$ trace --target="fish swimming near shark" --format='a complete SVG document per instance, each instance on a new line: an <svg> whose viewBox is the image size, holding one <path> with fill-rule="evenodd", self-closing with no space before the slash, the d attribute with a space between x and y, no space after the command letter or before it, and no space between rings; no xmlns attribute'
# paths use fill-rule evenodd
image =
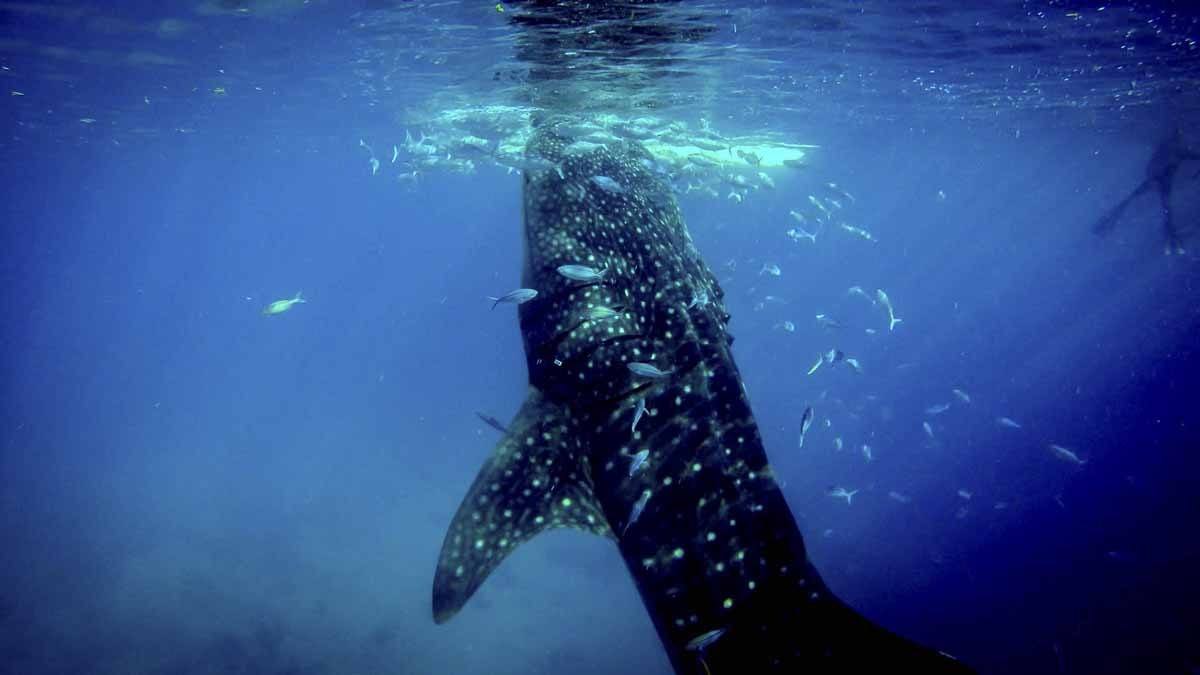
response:
<svg viewBox="0 0 1200 675"><path fill-rule="evenodd" d="M540 289L539 302L517 306L530 386L529 395L466 494L447 531L433 581L432 606L435 622L444 623L458 612L510 552L542 531L569 526L614 540L676 672L691 675L776 672L836 673L873 672L968 673L972 671L952 658L912 643L870 622L832 594L808 558L803 538L772 471L732 353L723 291L692 243L669 185L645 166L649 155L637 142L611 143L584 153L564 153L571 140L544 122L532 135L526 153L550 158L562 171L523 175L525 257L521 286ZM657 414L642 417L636 431L654 459L631 472L629 412L640 398L652 401ZM582 286L560 273L561 266L580 263L605 271L603 282ZM588 190L583 201L566 196L599 174L619 182L623 191ZM587 320L587 306L626 307L626 311L602 323ZM640 377L630 363L671 364L661 377Z"/></svg>
<svg viewBox="0 0 1200 675"><path fill-rule="evenodd" d="M501 303L522 304L536 298L538 291L533 289L521 288L509 292L499 296L488 296L487 299L493 301L492 310Z"/></svg>
<svg viewBox="0 0 1200 675"><path fill-rule="evenodd" d="M814 417L814 412L812 406L806 406L801 419L801 424L798 447L803 448L805 437L812 424Z"/></svg>
<svg viewBox="0 0 1200 675"><path fill-rule="evenodd" d="M503 434L508 431L506 426L494 417L481 412L476 411L476 416L482 421L489 426Z"/></svg>
<svg viewBox="0 0 1200 675"><path fill-rule="evenodd" d="M903 320L896 316L889 297L885 291L881 289L876 289L876 297L878 304L883 306L888 313L889 321L888 331L893 331L896 325Z"/></svg>

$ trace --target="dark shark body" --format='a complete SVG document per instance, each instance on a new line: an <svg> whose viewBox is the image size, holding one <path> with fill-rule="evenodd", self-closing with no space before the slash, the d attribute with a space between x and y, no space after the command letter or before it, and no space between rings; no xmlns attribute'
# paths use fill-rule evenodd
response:
<svg viewBox="0 0 1200 675"><path fill-rule="evenodd" d="M509 551L539 532L553 527L577 527L615 540L675 668L679 673L854 672L911 667L922 673L971 671L949 658L918 646L875 626L834 597L809 562L800 532L773 475L732 354L722 290L694 247L668 187L653 175L646 152L635 144L564 157L564 141L546 127L535 135L526 152L557 162L561 168L525 176L524 193L526 250L522 286L539 289L538 298L518 308L532 392L462 503L447 534L432 590L435 621L451 618ZM555 269L568 263L606 270L603 283L583 284L563 278ZM661 379L642 378L629 371L629 362L651 363L670 375ZM595 321L586 318L595 305L619 310L619 317ZM641 450L649 451L644 466L630 476L631 459ZM640 398L647 408L634 433L630 426ZM605 190L592 177L613 178L623 190ZM632 521L633 506L648 493L641 516Z"/></svg>

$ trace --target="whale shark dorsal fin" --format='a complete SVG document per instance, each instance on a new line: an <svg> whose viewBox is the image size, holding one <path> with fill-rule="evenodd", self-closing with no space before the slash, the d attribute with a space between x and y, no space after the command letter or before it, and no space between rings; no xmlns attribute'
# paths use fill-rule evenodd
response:
<svg viewBox="0 0 1200 675"><path fill-rule="evenodd" d="M436 623L442 623L456 614L502 560L520 544L547 529L566 527L581 529L603 536L614 536L593 494L590 473L584 459L586 450L574 432L569 412L533 390L483 467L460 505L446 535L438 561L433 590L433 612Z"/></svg>

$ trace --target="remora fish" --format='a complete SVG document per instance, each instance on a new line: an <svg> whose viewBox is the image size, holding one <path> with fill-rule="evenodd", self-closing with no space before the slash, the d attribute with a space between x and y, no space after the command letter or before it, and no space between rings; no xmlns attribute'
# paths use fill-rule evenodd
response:
<svg viewBox="0 0 1200 675"><path fill-rule="evenodd" d="M500 421L493 417L484 413L476 411L477 417L482 421L493 428L502 433L507 433L507 429Z"/></svg>
<svg viewBox="0 0 1200 675"><path fill-rule="evenodd" d="M432 595L433 617L440 624L455 615L506 556L522 543L550 528L573 527L615 540L676 673L873 672L970 673L966 666L878 627L833 596L809 560L801 533L774 477L731 350L722 290L692 243L670 188L642 165L649 156L637 143L567 156L562 149L571 142L544 123L530 139L530 149L561 164L563 175L547 172L524 174L525 256L522 286L544 289L537 306L518 306L531 390L528 397L468 491L447 532L436 569ZM628 406L649 386L655 387L659 414L641 419L642 437L656 456L655 467L631 475L624 449L629 440ZM567 197L568 187L596 175L619 176L629 198L608 211ZM623 271L608 283L581 287L561 283L556 269L590 254ZM590 306L624 304L635 320L571 325ZM672 377L650 382L631 373L625 364L653 356L673 365ZM724 633L699 653L696 636L720 629ZM703 287L710 302L680 312Z"/></svg>
<svg viewBox="0 0 1200 675"><path fill-rule="evenodd" d="M644 397L637 399L633 420L631 426L631 433L636 433L636 429L639 422L646 411L646 407L645 398Z"/></svg>

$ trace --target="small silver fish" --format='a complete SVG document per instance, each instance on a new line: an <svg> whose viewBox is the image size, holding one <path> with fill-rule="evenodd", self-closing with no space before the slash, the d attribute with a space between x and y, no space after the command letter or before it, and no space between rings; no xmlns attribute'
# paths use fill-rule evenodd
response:
<svg viewBox="0 0 1200 675"><path fill-rule="evenodd" d="M873 306L876 302L876 299L867 294L861 286L853 286L848 289L847 293L850 295L858 295L871 302Z"/></svg>
<svg viewBox="0 0 1200 675"><path fill-rule="evenodd" d="M889 331L893 331L896 324L900 323L902 319L895 316L894 309L886 292L881 289L876 289L876 295L878 304L882 305L887 310L889 317Z"/></svg>
<svg viewBox="0 0 1200 675"><path fill-rule="evenodd" d="M631 459L629 471L629 476L632 477L644 464L647 458L650 450L644 449L635 454Z"/></svg>
<svg viewBox="0 0 1200 675"><path fill-rule="evenodd" d="M625 188L609 176L598 175L591 177L592 182L594 183L604 191L615 194L620 194L625 192Z"/></svg>
<svg viewBox="0 0 1200 675"><path fill-rule="evenodd" d="M378 173L380 166L378 159L372 157L368 160L372 171L372 175L376 175Z"/></svg>
<svg viewBox="0 0 1200 675"><path fill-rule="evenodd" d="M861 448L862 454L867 462L873 461L873 454L871 446L863 444Z"/></svg>
<svg viewBox="0 0 1200 675"><path fill-rule="evenodd" d="M877 240L873 234L862 228L850 225L842 222L839 226L844 230L864 239L871 242L876 242Z"/></svg>
<svg viewBox="0 0 1200 675"><path fill-rule="evenodd" d="M1051 443L1048 447L1058 458L1081 466L1087 463L1087 460L1081 458L1074 452L1060 445Z"/></svg>
<svg viewBox="0 0 1200 675"><path fill-rule="evenodd" d="M587 314L588 318L594 321L600 321L612 319L620 316L620 313L615 310L605 306L595 306L588 309Z"/></svg>
<svg viewBox="0 0 1200 675"><path fill-rule="evenodd" d="M904 504L910 503L911 499L910 497L901 493L897 491L890 491L888 494L889 497L895 501Z"/></svg>
<svg viewBox="0 0 1200 675"><path fill-rule="evenodd" d="M275 315L280 314L289 310L296 304L303 304L307 302L302 296L301 292L298 291L293 298L279 300L272 302L261 311L265 315Z"/></svg>
<svg viewBox="0 0 1200 675"><path fill-rule="evenodd" d="M822 313L815 315L817 323L824 327L831 328L839 328L842 326L839 322L828 315Z"/></svg>
<svg viewBox="0 0 1200 675"><path fill-rule="evenodd" d="M644 398L640 398L636 405L633 420L631 426L631 432L636 433L636 428L640 420L646 411L646 404Z"/></svg>
<svg viewBox="0 0 1200 675"><path fill-rule="evenodd" d="M970 500L973 496L972 492L964 488L960 488L957 492L957 495L961 498L965 500Z"/></svg>
<svg viewBox="0 0 1200 675"><path fill-rule="evenodd" d="M652 494L650 490L644 490L642 494L632 507L630 516L623 528L621 535L623 536L632 524L639 518Z"/></svg>
<svg viewBox="0 0 1200 675"><path fill-rule="evenodd" d="M852 505L852 497L860 490L848 490L842 487L831 487L827 493L830 496L836 498L842 498L846 499L848 505Z"/></svg>
<svg viewBox="0 0 1200 675"><path fill-rule="evenodd" d="M969 404L971 400L970 396L964 391L956 388L952 389L952 393L957 397L964 403Z"/></svg>
<svg viewBox="0 0 1200 675"><path fill-rule="evenodd" d="M928 421L922 423L923 428L926 434L930 439L934 438L933 430Z"/></svg>
<svg viewBox="0 0 1200 675"><path fill-rule="evenodd" d="M798 227L787 230L785 234L794 241L798 242L802 239L807 238L815 244L818 232L810 232L801 227Z"/></svg>
<svg viewBox="0 0 1200 675"><path fill-rule="evenodd" d="M391 163L395 163L397 160L399 152L397 146L393 144L393 153L391 159Z"/></svg>
<svg viewBox="0 0 1200 675"><path fill-rule="evenodd" d="M573 281L588 282L598 282L602 281L607 270L597 270L589 266L576 264L567 264L558 267L556 271L562 276Z"/></svg>
<svg viewBox="0 0 1200 675"><path fill-rule="evenodd" d="M824 184L827 188L841 195L846 198L851 202L855 202L855 198L849 193L835 183L831 182Z"/></svg>
<svg viewBox="0 0 1200 675"><path fill-rule="evenodd" d="M535 298L538 294L537 290L525 288L520 288L498 297L494 296L488 296L488 299L493 301L492 310L500 303L522 304Z"/></svg>
<svg viewBox="0 0 1200 675"><path fill-rule="evenodd" d="M689 310L695 307L705 308L709 303L709 299L707 291L703 289L700 289L693 292L693 296L691 301L687 308Z"/></svg>
<svg viewBox="0 0 1200 675"><path fill-rule="evenodd" d="M930 415L937 415L945 412L950 409L951 405L948 403L942 403L933 405L925 409L925 414Z"/></svg>
<svg viewBox="0 0 1200 675"><path fill-rule="evenodd" d="M710 645L716 641L726 632L726 628L718 628L701 634L687 642L684 648L688 651L696 651L702 653Z"/></svg>
<svg viewBox="0 0 1200 675"><path fill-rule="evenodd" d="M812 406L807 406L804 411L802 416L800 433L798 447L803 448L805 436L812 424L815 415Z"/></svg>
<svg viewBox="0 0 1200 675"><path fill-rule="evenodd" d="M1022 428L1022 426L1014 420L1010 418L1006 417L997 417L997 423L1001 426L1009 428L1018 429Z"/></svg>
<svg viewBox="0 0 1200 675"><path fill-rule="evenodd" d="M627 365L628 369L635 375L651 379L663 379L669 376L674 370L663 371L651 364L640 362L629 362Z"/></svg>

